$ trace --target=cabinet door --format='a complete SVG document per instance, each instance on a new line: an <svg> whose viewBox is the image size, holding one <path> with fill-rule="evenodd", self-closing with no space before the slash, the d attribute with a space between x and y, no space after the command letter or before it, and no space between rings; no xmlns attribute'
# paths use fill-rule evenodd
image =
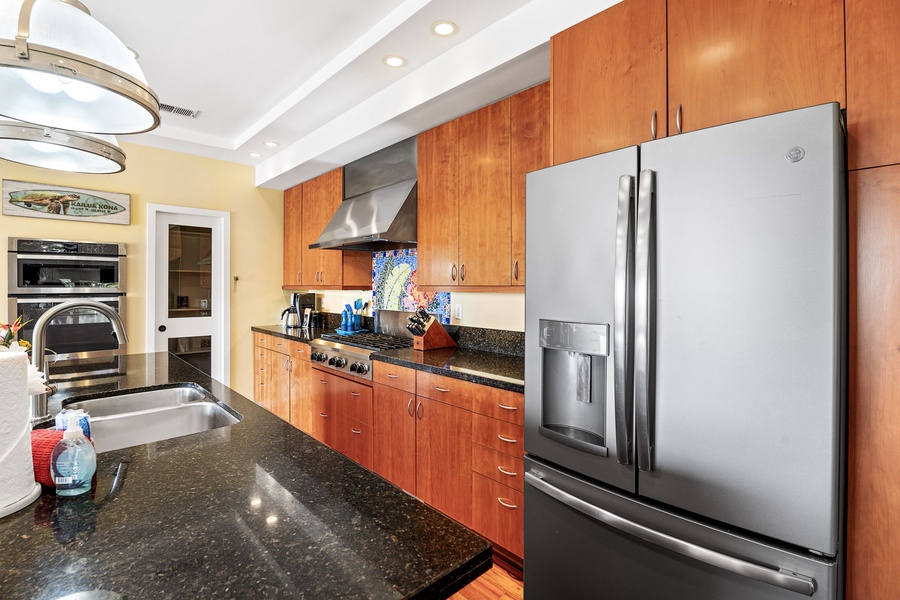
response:
<svg viewBox="0 0 900 600"><path fill-rule="evenodd" d="M287 288L295 288L301 286L302 230L302 185L297 185L284 191L283 266L283 286Z"/></svg>
<svg viewBox="0 0 900 600"><path fill-rule="evenodd" d="M471 526L472 502L471 448L472 430L472 412L422 397L417 397L416 418L416 487L418 498L467 526Z"/></svg>
<svg viewBox="0 0 900 600"><path fill-rule="evenodd" d="M510 134L510 100L505 99L461 117L459 123L459 286L510 286L511 199Z"/></svg>
<svg viewBox="0 0 900 600"><path fill-rule="evenodd" d="M900 129L896 125L900 120L900 66L900 13L896 0L846 0L846 34L848 126L848 160L850 169L856 169L900 163Z"/></svg>
<svg viewBox="0 0 900 600"><path fill-rule="evenodd" d="M266 381L265 376L266 370L266 366L265 362L266 352L264 347L256 344L253 349L254 355L254 377L253 381L254 385L254 402L263 406L266 401L265 395L266 389Z"/></svg>
<svg viewBox="0 0 900 600"><path fill-rule="evenodd" d="M315 243L342 200L342 176L343 169L339 168L303 183L302 188L303 203L302 210L302 238L301 278L303 285L308 287L341 286L342 252L334 250L308 249L310 244Z"/></svg>
<svg viewBox="0 0 900 600"><path fill-rule="evenodd" d="M653 118L656 113L656 137L666 137L666 0L625 0L620 3L556 35L551 38L551 78L553 102L553 160L557 164L640 143L654 138L652 131ZM730 1L721 4L732 6Z"/></svg>
<svg viewBox="0 0 900 600"><path fill-rule="evenodd" d="M546 82L510 97L511 143L510 151L511 159L511 285L516 286L525 286L525 173L550 166L552 162L552 145L550 121L550 83Z"/></svg>
<svg viewBox="0 0 900 600"><path fill-rule="evenodd" d="M458 170L458 119L422 133L418 137L417 157L418 181L417 219L418 235L417 249L418 265L418 285L458 285L459 209Z"/></svg>
<svg viewBox="0 0 900 600"><path fill-rule="evenodd" d="M676 133L677 106L682 105L682 131L689 131L720 124L833 101L846 106L844 68L844 0L772 0L765 2L758 0L673 0L668 3L668 46L669 132Z"/></svg>
<svg viewBox="0 0 900 600"><path fill-rule="evenodd" d="M850 279L850 365L848 455L848 488L847 599L895 598L900 585L900 571L895 567L900 545L900 482L896 468L900 461L900 353L897 348L900 337L900 283L900 264L900 165L851 172L849 179L850 199L849 215Z"/></svg>
<svg viewBox="0 0 900 600"><path fill-rule="evenodd" d="M299 356L292 356L290 383L290 422L299 429L307 433L311 431L313 403L310 393L311 367L309 361Z"/></svg>
<svg viewBox="0 0 900 600"><path fill-rule="evenodd" d="M290 382L289 359L287 355L265 349L266 356L267 392L266 391L267 402L265 406L269 411L286 421L290 421Z"/></svg>
<svg viewBox="0 0 900 600"><path fill-rule="evenodd" d="M375 436L373 470L410 494L416 495L416 426L415 413L416 403L415 394L376 383L374 387L374 426Z"/></svg>

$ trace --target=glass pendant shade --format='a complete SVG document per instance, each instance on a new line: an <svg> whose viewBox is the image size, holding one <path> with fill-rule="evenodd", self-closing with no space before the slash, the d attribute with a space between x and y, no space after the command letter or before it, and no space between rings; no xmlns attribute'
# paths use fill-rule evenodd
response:
<svg viewBox="0 0 900 600"><path fill-rule="evenodd" d="M159 126L159 100L150 88L132 53L113 33L93 18L77 0L25 0L0 2L0 115L57 129L107 134L128 134L148 131Z"/></svg>
<svg viewBox="0 0 900 600"><path fill-rule="evenodd" d="M79 173L111 174L123 171L125 167L125 154L119 147L114 136L86 134L52 129L28 123L0 120L0 158L25 165Z"/></svg>

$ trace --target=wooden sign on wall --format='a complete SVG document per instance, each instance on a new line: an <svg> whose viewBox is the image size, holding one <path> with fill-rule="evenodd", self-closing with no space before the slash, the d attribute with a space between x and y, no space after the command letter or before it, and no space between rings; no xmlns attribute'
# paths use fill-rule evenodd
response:
<svg viewBox="0 0 900 600"><path fill-rule="evenodd" d="M65 187L3 179L2 184L2 215L46 218L98 223L130 225L130 194L96 191L70 187Z"/></svg>

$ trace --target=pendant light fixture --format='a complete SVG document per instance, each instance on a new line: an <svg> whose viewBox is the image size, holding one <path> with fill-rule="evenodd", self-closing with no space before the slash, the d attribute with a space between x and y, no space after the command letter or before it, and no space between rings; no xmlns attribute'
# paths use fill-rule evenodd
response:
<svg viewBox="0 0 900 600"><path fill-rule="evenodd" d="M6 120L0 120L0 158L26 165L65 171L84 173L111 174L123 171L125 167L125 154L119 147L113 136L87 134L53 129L33 124Z"/></svg>
<svg viewBox="0 0 900 600"><path fill-rule="evenodd" d="M17 120L70 131L112 134L125 134L146 132L159 126L159 100L149 86L132 53L111 31L93 18L87 8L77 0L23 0L20 9L15 1L0 2L0 115Z"/></svg>

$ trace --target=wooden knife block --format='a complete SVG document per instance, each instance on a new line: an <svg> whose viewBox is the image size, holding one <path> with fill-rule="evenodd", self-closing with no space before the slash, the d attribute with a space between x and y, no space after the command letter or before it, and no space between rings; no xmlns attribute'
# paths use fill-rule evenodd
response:
<svg viewBox="0 0 900 600"><path fill-rule="evenodd" d="M415 350L428 350L452 347L456 347L456 343L439 322L435 319L431 319L427 326L425 334L421 336L413 336L413 346Z"/></svg>

